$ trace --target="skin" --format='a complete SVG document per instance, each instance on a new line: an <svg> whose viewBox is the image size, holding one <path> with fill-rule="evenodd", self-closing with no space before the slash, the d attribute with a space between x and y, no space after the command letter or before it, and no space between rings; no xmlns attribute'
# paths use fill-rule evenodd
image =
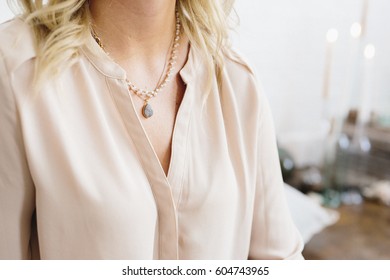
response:
<svg viewBox="0 0 390 280"><path fill-rule="evenodd" d="M169 52L175 29L175 0L112 0L108 1L90 0L90 6L94 29L101 39L105 49L112 59L126 71L128 79L140 88L154 89L159 81L165 65L170 56ZM151 118L145 119L140 111L145 102L133 93L131 97L138 112L139 118L160 162L165 174L168 174L170 164L172 136L177 113L185 91L185 86L178 73L184 65L187 59L189 44L182 34L180 42L179 52L172 79L164 89L157 96L149 101L153 108L154 114Z"/></svg>

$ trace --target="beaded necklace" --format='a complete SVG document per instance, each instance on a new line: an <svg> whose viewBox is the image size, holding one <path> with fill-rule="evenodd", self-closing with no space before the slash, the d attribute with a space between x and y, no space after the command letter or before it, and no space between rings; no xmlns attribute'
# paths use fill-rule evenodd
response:
<svg viewBox="0 0 390 280"><path fill-rule="evenodd" d="M126 80L129 90L144 101L144 104L142 108L142 114L145 118L149 118L154 115L153 109L149 102L150 99L157 96L159 92L161 92L171 80L176 62L179 44L180 36L181 24L178 12L176 10L176 25L175 36L171 46L172 48L166 72L164 78L161 82L159 82L154 90L142 89L138 87L133 83L127 79ZM107 53L102 42L102 41L92 27L91 33L97 44ZM165 66L163 70L165 70Z"/></svg>

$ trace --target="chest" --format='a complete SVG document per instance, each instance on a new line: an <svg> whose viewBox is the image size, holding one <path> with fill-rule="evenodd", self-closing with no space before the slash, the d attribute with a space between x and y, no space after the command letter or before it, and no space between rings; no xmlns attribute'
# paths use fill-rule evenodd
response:
<svg viewBox="0 0 390 280"><path fill-rule="evenodd" d="M155 97L147 101L149 110L152 110L152 117L145 117L143 111L146 105L146 102L130 91L130 94L136 111L146 135L156 154L165 173L168 174L170 163L172 148L172 140L175 124L177 114L185 92L185 86L180 77L178 77Z"/></svg>

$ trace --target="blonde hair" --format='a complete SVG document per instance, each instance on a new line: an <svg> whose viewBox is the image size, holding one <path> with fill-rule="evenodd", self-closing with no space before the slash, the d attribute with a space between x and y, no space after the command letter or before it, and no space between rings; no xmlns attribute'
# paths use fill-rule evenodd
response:
<svg viewBox="0 0 390 280"><path fill-rule="evenodd" d="M18 7L25 19L33 28L35 34L37 49L36 78L37 83L44 80L48 77L58 75L65 67L69 67L76 62L79 55L80 47L86 44L90 31L90 17L88 0L8 0L9 6ZM206 66L210 74L216 73L218 81L223 67L223 50L226 45L228 34L228 17L232 9L234 0L177 0L176 3L184 31L190 41L191 45L199 49L208 62Z"/></svg>

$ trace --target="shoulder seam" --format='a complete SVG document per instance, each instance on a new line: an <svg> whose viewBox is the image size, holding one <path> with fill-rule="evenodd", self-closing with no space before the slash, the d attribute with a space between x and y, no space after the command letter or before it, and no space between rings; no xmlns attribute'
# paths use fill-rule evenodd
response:
<svg viewBox="0 0 390 280"><path fill-rule="evenodd" d="M246 68L253 76L257 76L252 65L248 62L246 58L243 57L243 55L241 55L239 51L230 47L231 48L225 48L224 53L227 58L236 63Z"/></svg>
<svg viewBox="0 0 390 280"><path fill-rule="evenodd" d="M0 63L2 64L7 76L8 77L3 77L3 78L7 84L8 88L8 89L10 92L11 97L10 97L12 100L16 110L17 111L19 110L17 105L15 93L11 80L11 73L6 62L3 51L0 48Z"/></svg>
<svg viewBox="0 0 390 280"><path fill-rule="evenodd" d="M31 59L36 57L36 52L31 28L20 18L16 17L16 18L2 24L1 25L0 36L0 40L5 43L0 46L0 49L2 53L2 58L7 65L7 69L10 75L14 71L21 65L25 62Z"/></svg>

